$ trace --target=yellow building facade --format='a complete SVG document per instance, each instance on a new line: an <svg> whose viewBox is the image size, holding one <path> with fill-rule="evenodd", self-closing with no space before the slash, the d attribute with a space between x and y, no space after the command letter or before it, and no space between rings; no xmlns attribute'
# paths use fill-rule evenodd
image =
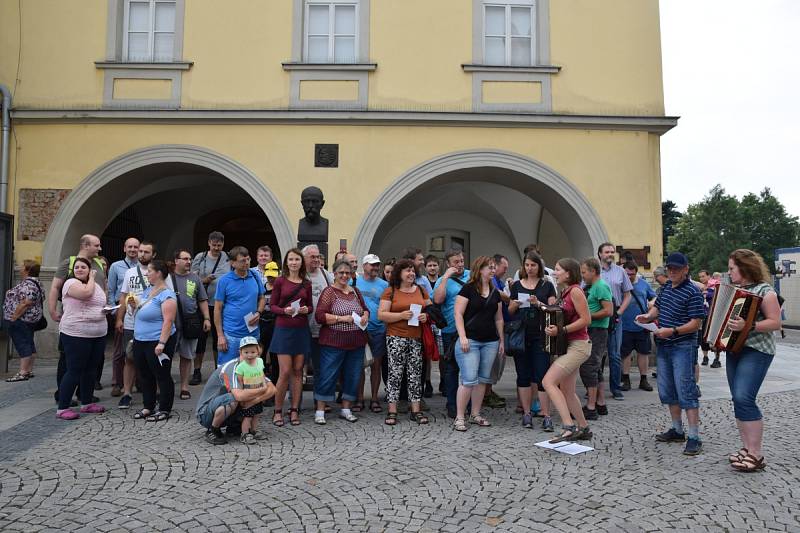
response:
<svg viewBox="0 0 800 533"><path fill-rule="evenodd" d="M41 256L46 277L63 257L75 253L81 233L103 234L104 254L113 259L122 256L121 239L134 232L155 241L165 254L179 247L203 248L208 230L221 229L227 236L226 245L271 243L281 253L296 244L301 189L314 184L324 191L331 254L343 239L357 255L373 252L386 259L410 244L440 256L449 244L462 244L470 257L503 252L516 264L523 246L538 242L549 265L560 256L588 257L603 240L634 250L647 248L654 267L661 255L659 140L678 120L664 115L658 0L226 0L27 0L0 3L0 82L13 91L7 211L15 215L15 261Z"/></svg>

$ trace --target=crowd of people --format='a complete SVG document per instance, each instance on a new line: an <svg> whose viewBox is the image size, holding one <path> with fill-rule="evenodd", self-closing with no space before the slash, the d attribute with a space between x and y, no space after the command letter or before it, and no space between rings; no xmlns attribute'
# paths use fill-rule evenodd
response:
<svg viewBox="0 0 800 533"><path fill-rule="evenodd" d="M33 378L34 332L46 326L44 303L59 329L59 360L56 416L67 421L105 410L93 392L100 386L107 332L114 330L112 391L120 409L132 408L135 389L142 393L142 406L132 417L154 423L169 419L174 402L173 357L179 357L179 397L191 399L190 387L203 383L202 366L209 338L215 364L197 402L196 415L212 444L226 443L223 427L249 445L267 437L258 422L265 406L273 406L272 425L300 425L304 386L313 385L314 423L323 425L333 403L341 404L338 417L353 424L366 407L366 373L370 376L369 411L383 413L380 383L385 384L385 425L396 426L401 411L419 426L430 423L424 398L432 397L431 368L438 360L441 392L454 430L492 426L483 408L506 405L492 389L500 377L506 356L514 357L518 410L523 428L532 428L538 416L544 431L555 432L554 413L562 424L551 443L592 439L589 423L608 414L604 376L607 365L609 397L622 401L631 384L629 370L636 353L640 390L653 391L648 379L650 354L655 340L659 399L669 410L672 426L655 437L660 442L686 442L683 454L701 453L698 364L709 364L708 351L714 351L713 367L720 367L720 349L703 341L702 328L721 275L700 270L698 282L691 279L686 255L673 253L654 271L655 289L639 272L638 265L630 257L618 266L613 244L601 244L594 259L562 258L547 268L536 245L527 246L515 274L503 255L476 257L467 270L462 249L448 250L440 276L440 259L409 247L399 260L383 261L372 252L360 260L345 250L336 254L329 272L316 245L287 250L279 267L267 245L258 248L254 267L248 249L236 245L226 252L223 233L210 233L207 250L194 254L179 248L169 262L159 258L155 243L129 238L124 244L124 258L109 265L100 255L100 239L92 234L81 237L79 253L62 260L46 299L38 278L39 264L25 261L20 282L5 296L4 315L20 358L20 370L7 381L22 381ZM726 367L742 448L729 457L733 469L754 472L766 466L762 451L763 421L755 399L775 353L774 332L780 328L780 307L763 259L751 250L736 250L729 255L728 281L761 297L758 314L740 353L727 353ZM544 307L559 306L564 325L544 325ZM543 340L564 339L564 355L551 355ZM575 391L578 375L587 393L584 404ZM736 333L746 326L740 317L727 324Z"/></svg>

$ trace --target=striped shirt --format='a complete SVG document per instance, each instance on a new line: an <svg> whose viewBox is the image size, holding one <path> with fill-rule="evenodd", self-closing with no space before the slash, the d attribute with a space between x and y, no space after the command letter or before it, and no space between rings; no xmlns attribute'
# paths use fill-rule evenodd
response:
<svg viewBox="0 0 800 533"><path fill-rule="evenodd" d="M613 298L613 304L617 307L621 306L625 293L632 291L633 287L631 282L624 269L618 265L612 263L608 268L601 268L601 277L611 289Z"/></svg>
<svg viewBox="0 0 800 533"><path fill-rule="evenodd" d="M675 287L669 282L664 285L654 304L659 312L658 321L660 327L665 328L679 327L696 318L702 320L705 316L704 301L702 295L688 277L679 285ZM695 341L697 333L693 331L666 339L656 339L659 344L673 344L686 341Z"/></svg>

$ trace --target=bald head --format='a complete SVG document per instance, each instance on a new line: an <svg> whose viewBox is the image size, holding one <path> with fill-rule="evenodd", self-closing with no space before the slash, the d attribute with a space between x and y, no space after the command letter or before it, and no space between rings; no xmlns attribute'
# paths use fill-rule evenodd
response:
<svg viewBox="0 0 800 533"><path fill-rule="evenodd" d="M126 240L124 244L124 252L127 258L132 261L137 261L139 252L140 245L140 241L138 239L131 237Z"/></svg>
<svg viewBox="0 0 800 533"><path fill-rule="evenodd" d="M98 256L101 250L101 243L98 236L90 234L86 234L81 237L80 242L80 250L79 255L90 259Z"/></svg>

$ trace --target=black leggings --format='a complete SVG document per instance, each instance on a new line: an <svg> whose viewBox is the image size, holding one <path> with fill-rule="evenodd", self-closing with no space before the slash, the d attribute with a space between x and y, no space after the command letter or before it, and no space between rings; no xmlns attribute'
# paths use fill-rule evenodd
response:
<svg viewBox="0 0 800 533"><path fill-rule="evenodd" d="M142 341L134 340L133 347L133 352L139 383L143 396L143 408L151 412L155 409L156 397L156 382L160 393L158 399L160 411L170 412L174 402L174 381L171 375L171 368L177 336L173 334L165 345L163 353L169 357L161 363L154 351L159 341Z"/></svg>
<svg viewBox="0 0 800 533"><path fill-rule="evenodd" d="M98 361L103 358L105 345L105 336L94 338L75 337L60 333L60 341L64 349L65 372L59 384L58 399L60 409L66 409L70 407L71 399L77 388L80 384L80 399L83 406L92 403Z"/></svg>

